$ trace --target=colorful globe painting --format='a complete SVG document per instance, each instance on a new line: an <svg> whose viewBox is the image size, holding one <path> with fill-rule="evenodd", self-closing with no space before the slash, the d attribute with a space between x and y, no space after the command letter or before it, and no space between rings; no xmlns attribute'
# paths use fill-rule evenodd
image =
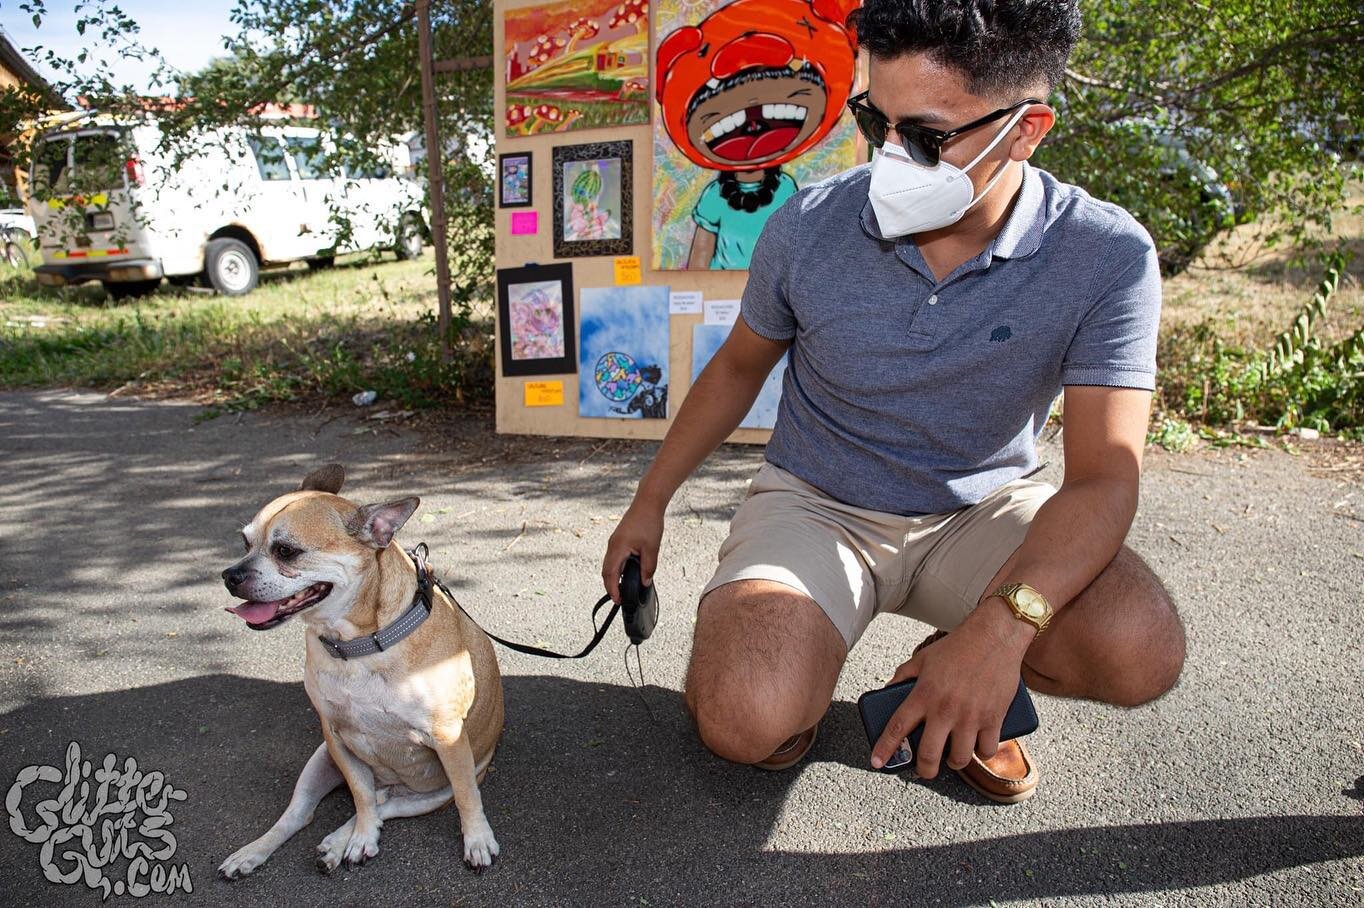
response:
<svg viewBox="0 0 1364 908"><path fill-rule="evenodd" d="M595 366L594 377L597 388L605 397L614 402L622 402L631 399L641 386L642 378L639 368L633 358L626 354L618 352L609 352L602 355Z"/></svg>

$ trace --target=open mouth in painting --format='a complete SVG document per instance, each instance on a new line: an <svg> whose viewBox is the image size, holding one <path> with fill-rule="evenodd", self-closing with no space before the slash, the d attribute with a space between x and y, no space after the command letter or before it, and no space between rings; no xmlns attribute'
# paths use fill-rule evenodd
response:
<svg viewBox="0 0 1364 908"><path fill-rule="evenodd" d="M710 152L718 157L734 161L760 160L780 153L793 145L805 124L810 109L802 105L786 103L754 105L735 112L715 122L703 133L702 138Z"/></svg>
<svg viewBox="0 0 1364 908"><path fill-rule="evenodd" d="M787 68L747 69L729 78L702 87L690 104L687 120L692 144L717 163L761 165L792 150L818 127L827 103L825 81L815 68L807 66L798 70Z"/></svg>
<svg viewBox="0 0 1364 908"><path fill-rule="evenodd" d="M225 609L243 619L252 630L266 630L277 626L296 614L312 606L326 598L332 590L332 583L319 582L301 590L288 597L270 601L248 601Z"/></svg>

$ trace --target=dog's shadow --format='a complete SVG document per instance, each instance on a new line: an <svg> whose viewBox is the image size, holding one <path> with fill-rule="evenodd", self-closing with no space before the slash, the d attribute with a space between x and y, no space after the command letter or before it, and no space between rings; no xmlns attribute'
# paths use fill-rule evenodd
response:
<svg viewBox="0 0 1364 908"><path fill-rule="evenodd" d="M313 846L353 812L349 795L336 791L319 806L314 823L285 845L252 877L230 884L214 878L215 867L232 851L264 832L283 810L302 765L320 740L319 723L300 685L215 674L136 689L83 696L39 698L0 718L0 775L7 789L26 765L61 766L71 740L97 766L106 753L135 758L140 769L160 771L189 798L171 806L177 851L169 863L189 866L196 904L231 905L253 900L275 901L286 891L294 904L370 904L386 893L414 905L744 904L786 900L810 904L965 904L1121 892L1151 892L1224 883L1286 868L1364 855L1364 821L1350 816L1287 816L1046 830L1022 835L963 837L957 844L887 850L852 836L835 852L782 850L769 844L779 827L781 841L801 841L800 823L820 821L818 799L847 796L847 785L831 781L825 793L801 792L796 817L786 816L789 788L806 772L832 761L865 771L865 743L852 703L836 703L802 768L775 775L725 763L707 754L697 742L677 692L543 676L506 677L507 729L483 791L485 808L503 850L498 867L478 878L461 865L455 808L385 824L379 858L356 870L323 877L313 869ZM40 847L9 833L0 835L0 890L17 896L13 904L90 904L88 888L47 882L40 867ZM1139 853L1143 861L1122 872L1073 855ZM56 795L59 785L40 783L26 790L18 807L32 818L36 801ZM1046 861L1049 854L1065 872L1025 875L1020 862ZM944 781L934 784L948 794L961 786Z"/></svg>

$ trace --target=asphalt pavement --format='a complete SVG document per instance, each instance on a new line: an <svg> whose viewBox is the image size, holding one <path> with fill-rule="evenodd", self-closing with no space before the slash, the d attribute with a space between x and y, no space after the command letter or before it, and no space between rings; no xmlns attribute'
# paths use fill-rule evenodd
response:
<svg viewBox="0 0 1364 908"><path fill-rule="evenodd" d="M0 832L0 902L8 906L98 905L108 882L109 903L275 906L882 905L1364 905L1364 492L1353 472L1316 469L1283 451L1148 455L1140 510L1129 538L1169 586L1188 628L1189 656L1182 682L1166 697L1136 710L1037 696L1041 726L1030 745L1042 773L1037 797L1009 808L990 804L949 774L931 782L870 772L855 698L886 679L928 628L883 616L852 653L815 747L798 768L774 775L716 760L696 742L680 698L697 597L762 449L724 446L673 499L657 581L664 611L656 635L641 648L642 688L627 679L623 632L616 628L589 659L562 663L500 650L508 726L482 798L502 851L496 868L478 877L462 866L455 807L385 824L378 858L325 877L314 869L314 845L351 815L350 795L340 790L253 876L231 884L215 878L217 864L276 820L321 730L302 687L302 626L255 634L229 613L219 572L240 554L238 530L262 505L329 460L347 465L345 496L362 503L419 494L423 505L398 537L407 546L426 540L440 575L491 631L535 644L574 650L590 636L602 548L657 444L495 436L484 416L408 429L360 409L275 410L201 420L202 407L61 390L0 394L0 780L10 821ZM140 770L139 831L121 833L111 814L82 832L79 783L63 792L72 743L87 762L87 815L106 768L124 780ZM1046 441L1047 478L1060 482L1060 443ZM129 895L130 880L173 894ZM112 841L136 858L100 853Z"/></svg>

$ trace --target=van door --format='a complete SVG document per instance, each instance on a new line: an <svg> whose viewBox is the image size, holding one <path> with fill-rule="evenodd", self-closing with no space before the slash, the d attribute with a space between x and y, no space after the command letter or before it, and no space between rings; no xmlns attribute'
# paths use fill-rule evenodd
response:
<svg viewBox="0 0 1364 908"><path fill-rule="evenodd" d="M45 264L95 263L124 259L152 258L148 231L139 216L133 194L142 182L142 170L125 129L101 128L49 136L36 146L30 188L40 247Z"/></svg>
<svg viewBox="0 0 1364 908"><path fill-rule="evenodd" d="M314 223L301 181L296 177L290 155L278 136L255 134L246 138L255 161L259 178L247 225L260 240L266 260L279 262L295 260L314 254L318 246Z"/></svg>
<svg viewBox="0 0 1364 908"><path fill-rule="evenodd" d="M286 133L282 139L289 152L303 191L308 223L313 233L309 255L319 252L330 252L337 243L338 230L337 217L344 217L344 210L340 206L339 180L327 169L326 152L319 134L303 135Z"/></svg>

